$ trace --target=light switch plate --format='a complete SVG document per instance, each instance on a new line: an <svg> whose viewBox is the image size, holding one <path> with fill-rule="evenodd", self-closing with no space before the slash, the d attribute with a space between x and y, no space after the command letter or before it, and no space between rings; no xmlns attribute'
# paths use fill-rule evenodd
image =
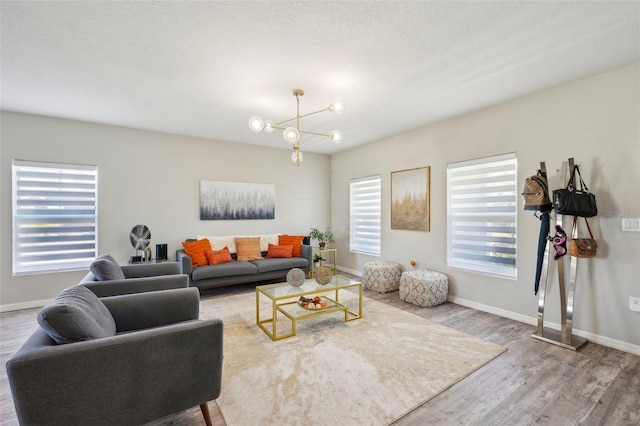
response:
<svg viewBox="0 0 640 426"><path fill-rule="evenodd" d="M640 218L622 218L622 231L625 232L640 232Z"/></svg>
<svg viewBox="0 0 640 426"><path fill-rule="evenodd" d="M631 311L640 312L640 297L636 297L630 296L629 299L629 308Z"/></svg>

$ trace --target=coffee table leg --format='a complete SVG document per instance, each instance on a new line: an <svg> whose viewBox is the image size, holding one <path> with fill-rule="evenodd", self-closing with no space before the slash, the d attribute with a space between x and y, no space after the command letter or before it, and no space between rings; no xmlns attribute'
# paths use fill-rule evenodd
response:
<svg viewBox="0 0 640 426"><path fill-rule="evenodd" d="M277 324L277 304L275 300L272 300L272 321L273 339L276 340L277 338L277 330L276 332Z"/></svg>
<svg viewBox="0 0 640 426"><path fill-rule="evenodd" d="M260 291L256 290L256 324L259 325L260 325L260 313L259 296L260 298L259 292Z"/></svg>

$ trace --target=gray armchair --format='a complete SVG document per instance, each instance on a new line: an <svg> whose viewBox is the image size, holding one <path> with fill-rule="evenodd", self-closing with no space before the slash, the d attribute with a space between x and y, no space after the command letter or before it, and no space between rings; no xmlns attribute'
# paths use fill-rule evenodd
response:
<svg viewBox="0 0 640 426"><path fill-rule="evenodd" d="M91 264L89 273L78 283L92 290L98 297L103 297L180 288L185 288L189 286L189 279L187 275L181 274L180 265L176 262L153 263L143 264L119 265L110 255L102 255Z"/></svg>
<svg viewBox="0 0 640 426"><path fill-rule="evenodd" d="M60 424L69 425L139 425L200 404L206 423L210 424L207 402L215 399L220 395L223 354L223 325L221 320L199 320L199 291L195 288L170 290L100 298L80 285L64 291L38 315L40 326L7 363L6 368L18 418L22 425Z"/></svg>

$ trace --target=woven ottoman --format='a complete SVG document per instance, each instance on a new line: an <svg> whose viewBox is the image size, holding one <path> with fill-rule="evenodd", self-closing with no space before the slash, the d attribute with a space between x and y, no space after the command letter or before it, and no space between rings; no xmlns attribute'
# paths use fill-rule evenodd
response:
<svg viewBox="0 0 640 426"><path fill-rule="evenodd" d="M398 290L400 283L401 272L400 265L394 262L380 261L366 262L363 269L362 280L365 287L380 293L384 293Z"/></svg>
<svg viewBox="0 0 640 426"><path fill-rule="evenodd" d="M448 279L446 275L439 272L428 270L415 270L402 273L399 289L399 295L402 300L420 306L433 306L445 302L448 294Z"/></svg>

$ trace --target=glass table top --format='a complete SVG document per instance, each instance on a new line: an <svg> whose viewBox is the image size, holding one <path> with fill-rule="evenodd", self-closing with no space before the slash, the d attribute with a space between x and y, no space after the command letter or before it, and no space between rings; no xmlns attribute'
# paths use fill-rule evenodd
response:
<svg viewBox="0 0 640 426"><path fill-rule="evenodd" d="M294 287L286 282L259 286L255 289L274 299L294 297L314 292L335 290L361 285L361 281L359 281L344 277L340 275L336 275L332 277L330 282L324 285L319 284L313 279L307 279L303 285L299 287Z"/></svg>

